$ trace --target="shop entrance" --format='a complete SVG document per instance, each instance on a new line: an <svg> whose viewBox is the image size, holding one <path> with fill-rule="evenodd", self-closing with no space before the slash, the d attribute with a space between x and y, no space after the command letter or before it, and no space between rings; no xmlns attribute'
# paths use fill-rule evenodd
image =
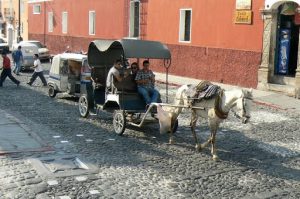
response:
<svg viewBox="0 0 300 199"><path fill-rule="evenodd" d="M295 77L297 66L298 53L299 33L299 25L295 11L298 6L296 3L286 3L278 7L278 9L277 32L276 45L275 66L274 75L279 75L284 76Z"/></svg>

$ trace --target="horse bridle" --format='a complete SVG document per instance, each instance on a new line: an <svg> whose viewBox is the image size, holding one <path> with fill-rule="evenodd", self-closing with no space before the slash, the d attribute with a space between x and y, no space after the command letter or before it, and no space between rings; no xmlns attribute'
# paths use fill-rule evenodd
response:
<svg viewBox="0 0 300 199"><path fill-rule="evenodd" d="M242 102L243 106L242 105L243 110L243 114L241 118L234 110L233 112L235 117L239 119L242 119L242 117L247 118L245 119L250 119L250 116L246 114L247 112L245 106L246 103L245 100L253 100L252 97L247 97L243 96L242 98Z"/></svg>

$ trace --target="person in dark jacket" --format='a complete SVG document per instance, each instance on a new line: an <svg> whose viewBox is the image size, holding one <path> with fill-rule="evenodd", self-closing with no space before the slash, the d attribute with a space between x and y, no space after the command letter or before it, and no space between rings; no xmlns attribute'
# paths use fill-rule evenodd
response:
<svg viewBox="0 0 300 199"><path fill-rule="evenodd" d="M12 53L13 60L15 65L15 67L13 71L16 75L19 75L20 70L21 72L21 67L22 67L21 65L23 61L24 61L23 56L21 49L23 47L19 46L18 45L18 49Z"/></svg>
<svg viewBox="0 0 300 199"><path fill-rule="evenodd" d="M7 56L6 52L4 52L2 53L3 63L3 68L0 78L0 87L4 86L3 85L4 80L5 82L6 77L8 77L12 80L10 81L13 81L18 87L20 83L20 81L19 81L13 77L12 73L11 72L11 62L8 56Z"/></svg>

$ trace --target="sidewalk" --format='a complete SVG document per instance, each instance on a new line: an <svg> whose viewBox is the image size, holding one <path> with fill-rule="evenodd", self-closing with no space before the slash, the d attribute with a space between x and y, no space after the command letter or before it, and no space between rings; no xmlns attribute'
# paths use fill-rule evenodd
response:
<svg viewBox="0 0 300 199"><path fill-rule="evenodd" d="M292 97L287 96L283 94L269 91L263 91L255 89L253 89L253 95L254 101L258 103L263 104L281 109L295 111L300 113L300 100ZM180 86L186 84L197 84L202 80L190 78L172 75L168 75L168 80L169 84L177 85ZM166 82L166 75L162 73L159 73L155 72L156 78L157 81L162 82ZM212 82L215 84L220 86L226 90L228 90L236 88L241 88L241 87L230 85Z"/></svg>
<svg viewBox="0 0 300 199"><path fill-rule="evenodd" d="M1 114L0 121L0 156L12 153L23 152L43 151L47 151L52 150L49 146L44 143L35 132L31 126L25 123L14 116L10 114L5 111L0 109L0 116Z"/></svg>

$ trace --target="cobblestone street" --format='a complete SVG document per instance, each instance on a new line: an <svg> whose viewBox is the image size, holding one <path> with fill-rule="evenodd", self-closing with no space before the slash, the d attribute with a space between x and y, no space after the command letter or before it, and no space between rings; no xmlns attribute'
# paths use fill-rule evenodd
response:
<svg viewBox="0 0 300 199"><path fill-rule="evenodd" d="M41 199L54 198L117 198L226 198L300 198L300 116L298 112L287 111L253 103L252 117L250 124L243 124L231 114L227 120L222 124L217 135L217 147L220 161L212 161L209 147L200 152L195 152L193 139L189 126L190 115L186 112L180 116L178 130L175 135L176 145L168 145L168 135L160 135L158 122L144 127L140 129L131 127L126 130L123 136L119 136L114 133L112 122L112 114L104 112L90 116L86 119L80 118L76 98L59 95L53 99L48 96L48 90L38 79L32 87L25 84L31 76L31 72L25 72L16 77L22 81L20 87L16 87L10 80L6 80L4 87L0 89L0 117L6 116L14 121L19 121L27 127L27 131L34 132L35 137L46 150L19 151L15 153L0 154L0 198L37 198ZM197 132L202 141L208 139L209 133L206 121L202 120L197 127ZM159 85L162 94L164 94L164 85ZM171 95L175 93L176 88L172 87L170 91Z"/></svg>

